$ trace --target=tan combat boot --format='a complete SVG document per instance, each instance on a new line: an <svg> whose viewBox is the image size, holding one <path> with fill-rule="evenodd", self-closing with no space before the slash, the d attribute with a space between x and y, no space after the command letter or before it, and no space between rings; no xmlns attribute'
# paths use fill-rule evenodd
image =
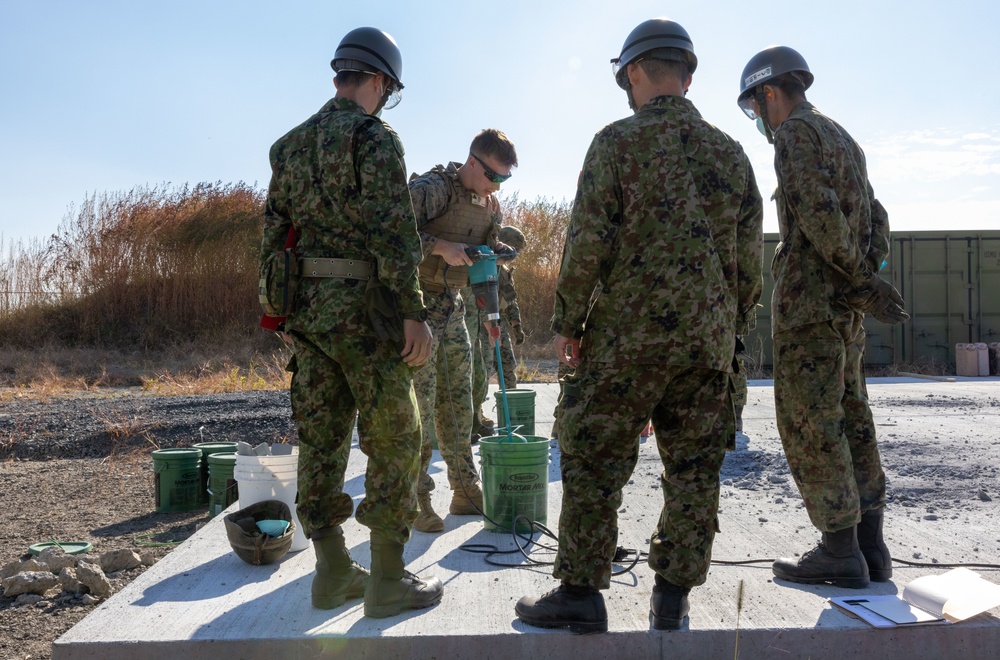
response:
<svg viewBox="0 0 1000 660"><path fill-rule="evenodd" d="M453 496L449 510L451 514L458 515L481 515L484 509L483 494L481 490L477 484L469 484L463 489L462 487L453 490Z"/></svg>
<svg viewBox="0 0 1000 660"><path fill-rule="evenodd" d="M434 577L419 577L405 570L403 559L404 547L402 543L394 542L373 531L371 537L371 561L372 571L365 590L364 614L368 617L381 618L397 615L405 610L419 609L429 607L440 602L443 594L443 585L440 580Z"/></svg>
<svg viewBox="0 0 1000 660"><path fill-rule="evenodd" d="M420 511L418 516L413 524L413 528L420 532L431 533L440 532L444 530L444 524L442 519L433 509L431 503L431 496L429 492L427 493L418 494L418 500Z"/></svg>
<svg viewBox="0 0 1000 660"><path fill-rule="evenodd" d="M316 568L311 587L313 607L319 609L333 609L342 605L348 600L364 596L369 576L369 572L352 560L346 546L342 528L338 526L322 528L314 531L311 536L316 556Z"/></svg>

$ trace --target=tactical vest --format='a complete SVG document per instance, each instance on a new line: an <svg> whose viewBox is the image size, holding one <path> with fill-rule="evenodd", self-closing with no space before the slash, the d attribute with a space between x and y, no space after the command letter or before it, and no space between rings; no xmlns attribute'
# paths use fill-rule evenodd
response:
<svg viewBox="0 0 1000 660"><path fill-rule="evenodd" d="M492 217L492 213L487 206L487 200L467 190L454 178L447 176L452 187L451 196L452 200L446 212L420 228L420 230L441 239L473 246L486 245L489 237L495 226ZM457 293L460 288L470 286L467 266L449 266L445 275L447 264L443 258L437 255L428 255L419 266L419 278L421 287L425 290L435 292L444 292L446 287Z"/></svg>

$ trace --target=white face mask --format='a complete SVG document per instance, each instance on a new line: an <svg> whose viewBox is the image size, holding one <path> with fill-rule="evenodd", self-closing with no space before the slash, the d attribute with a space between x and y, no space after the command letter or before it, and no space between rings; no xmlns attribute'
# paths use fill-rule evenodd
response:
<svg viewBox="0 0 1000 660"><path fill-rule="evenodd" d="M757 128L760 133L766 137L768 136L767 128L765 127L764 122L762 118L758 116L755 121Z"/></svg>

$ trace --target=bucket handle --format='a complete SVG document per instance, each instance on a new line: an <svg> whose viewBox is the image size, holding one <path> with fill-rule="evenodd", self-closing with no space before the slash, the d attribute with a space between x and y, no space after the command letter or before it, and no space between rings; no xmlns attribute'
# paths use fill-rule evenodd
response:
<svg viewBox="0 0 1000 660"><path fill-rule="evenodd" d="M210 495L222 495L235 488L238 486L238 483L234 481L234 482L226 487L222 493L214 493L206 484L206 492Z"/></svg>

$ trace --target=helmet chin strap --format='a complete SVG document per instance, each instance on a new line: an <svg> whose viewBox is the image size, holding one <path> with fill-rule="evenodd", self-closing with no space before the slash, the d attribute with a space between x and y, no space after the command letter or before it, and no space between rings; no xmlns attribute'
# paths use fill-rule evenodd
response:
<svg viewBox="0 0 1000 660"><path fill-rule="evenodd" d="M385 85L379 102L373 112L371 113L373 116L380 117L381 112L388 100L392 93L390 87L387 85Z"/></svg>
<svg viewBox="0 0 1000 660"><path fill-rule="evenodd" d="M629 85L626 90L629 107L634 113L638 111L635 101L631 85Z"/></svg>
<svg viewBox="0 0 1000 660"><path fill-rule="evenodd" d="M765 136L769 144L774 144L774 135L768 121L765 95L763 85L758 87L755 96L756 101L759 111L759 115L763 121Z"/></svg>

